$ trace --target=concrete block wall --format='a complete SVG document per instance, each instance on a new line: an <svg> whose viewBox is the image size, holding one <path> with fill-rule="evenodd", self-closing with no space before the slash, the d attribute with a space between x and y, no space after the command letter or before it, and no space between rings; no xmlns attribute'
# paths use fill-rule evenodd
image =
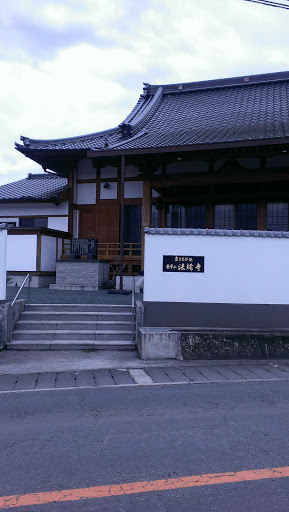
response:
<svg viewBox="0 0 289 512"><path fill-rule="evenodd" d="M12 332L14 329L15 325L24 309L26 300L17 300L13 306L9 303L0 304L0 350L5 348L7 344L12 338Z"/></svg>

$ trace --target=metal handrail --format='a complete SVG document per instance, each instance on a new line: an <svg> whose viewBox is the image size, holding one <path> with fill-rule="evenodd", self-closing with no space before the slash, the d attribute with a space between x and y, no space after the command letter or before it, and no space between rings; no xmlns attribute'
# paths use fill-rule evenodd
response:
<svg viewBox="0 0 289 512"><path fill-rule="evenodd" d="M133 276L132 296L132 341L135 341L135 276Z"/></svg>
<svg viewBox="0 0 289 512"><path fill-rule="evenodd" d="M11 306L13 306L17 299L27 280L28 278L28 305L30 302L30 274L27 274L27 275L24 280L14 299L11 304Z"/></svg>

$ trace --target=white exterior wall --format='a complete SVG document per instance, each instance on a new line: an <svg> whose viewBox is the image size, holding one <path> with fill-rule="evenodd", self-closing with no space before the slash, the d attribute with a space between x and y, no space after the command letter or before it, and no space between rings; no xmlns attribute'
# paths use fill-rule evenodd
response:
<svg viewBox="0 0 289 512"><path fill-rule="evenodd" d="M101 183L100 194L100 199L117 199L117 182L109 182L109 188L105 188L104 185L104 183Z"/></svg>
<svg viewBox="0 0 289 512"><path fill-rule="evenodd" d="M78 164L78 175L79 179L96 179L96 170L92 165L92 160L87 158L87 159L80 160Z"/></svg>
<svg viewBox="0 0 289 512"><path fill-rule="evenodd" d="M16 227L20 226L19 225L19 218L17 217L0 217L0 223L16 222L14 223L16 223Z"/></svg>
<svg viewBox="0 0 289 512"><path fill-rule="evenodd" d="M145 234L144 301L171 302L222 303L269 304L289 304L289 238L241 236L183 235L159 235ZM163 255L194 256L204 256L204 273L172 272L163 272Z"/></svg>
<svg viewBox="0 0 289 512"><path fill-rule="evenodd" d="M56 230L65 231L65 232L68 231L68 217L48 217L48 228Z"/></svg>
<svg viewBox="0 0 289 512"><path fill-rule="evenodd" d="M111 178L117 178L118 172L117 167L107 166L101 169L101 177L102 179Z"/></svg>
<svg viewBox="0 0 289 512"><path fill-rule="evenodd" d="M0 301L1 301L5 300L6 296L6 281L7 259L7 231L4 227L4 229L0 229Z"/></svg>
<svg viewBox="0 0 289 512"><path fill-rule="evenodd" d="M7 271L36 271L37 240L37 235L8 235L7 240Z"/></svg>
<svg viewBox="0 0 289 512"><path fill-rule="evenodd" d="M124 197L127 198L142 198L143 196L143 181L128 181L124 183Z"/></svg>
<svg viewBox="0 0 289 512"><path fill-rule="evenodd" d="M96 202L96 184L94 183L80 183L82 184L77 184L77 204L81 205L88 204L95 204Z"/></svg>
<svg viewBox="0 0 289 512"><path fill-rule="evenodd" d="M18 203L4 204L0 205L0 221L2 222L2 217L11 217L36 216L63 215L68 215L68 202L66 201L57 206L53 204L49 203Z"/></svg>
<svg viewBox="0 0 289 512"><path fill-rule="evenodd" d="M45 236L43 234L41 237L41 263L40 270L43 271L55 271L56 265L56 246L57 238Z"/></svg>

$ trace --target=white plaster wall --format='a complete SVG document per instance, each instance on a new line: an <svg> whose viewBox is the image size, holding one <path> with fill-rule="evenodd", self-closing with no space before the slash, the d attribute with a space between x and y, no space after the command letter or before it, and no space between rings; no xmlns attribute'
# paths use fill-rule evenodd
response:
<svg viewBox="0 0 289 512"><path fill-rule="evenodd" d="M68 217L49 217L48 220L48 228L63 231L68 231Z"/></svg>
<svg viewBox="0 0 289 512"><path fill-rule="evenodd" d="M124 183L124 197L127 198L142 198L143 196L143 182L141 181L128 181Z"/></svg>
<svg viewBox="0 0 289 512"><path fill-rule="evenodd" d="M6 296L6 281L7 261L7 230L5 229L0 229L0 300L5 300Z"/></svg>
<svg viewBox="0 0 289 512"><path fill-rule="evenodd" d="M63 215L68 213L68 202L66 201L57 206L53 204L49 203L26 203L2 204L0 207L0 217L11 217L34 216L40 216L59 215Z"/></svg>
<svg viewBox="0 0 289 512"><path fill-rule="evenodd" d="M7 240L7 271L36 271L37 240L37 235L8 235Z"/></svg>
<svg viewBox="0 0 289 512"><path fill-rule="evenodd" d="M53 237L43 236L41 236L41 265L40 267L41 271L55 271L56 265L56 248L57 238Z"/></svg>
<svg viewBox="0 0 289 512"><path fill-rule="evenodd" d="M117 178L118 171L116 167L108 166L107 166L102 169L101 170L101 178L105 179L106 178Z"/></svg>
<svg viewBox="0 0 289 512"><path fill-rule="evenodd" d="M81 205L88 204L95 204L96 202L96 184L94 183L86 183L82 184L78 184L77 187L77 204Z"/></svg>
<svg viewBox="0 0 289 512"><path fill-rule="evenodd" d="M87 158L87 159L80 160L78 164L78 179L96 179L96 170L92 165L92 160Z"/></svg>
<svg viewBox="0 0 289 512"><path fill-rule="evenodd" d="M145 260L144 273L145 277L144 296L144 301L181 302L222 303L273 304L289 304L289 238L236 237L201 235L157 235L145 234ZM163 255L194 256L205 256L204 273L163 272Z"/></svg>
<svg viewBox="0 0 289 512"><path fill-rule="evenodd" d="M117 182L108 182L109 184L109 188L104 188L104 183L101 183L100 194L100 199L117 199Z"/></svg>
<svg viewBox="0 0 289 512"><path fill-rule="evenodd" d="M10 217L12 218L6 217L1 217L0 215L0 223L13 222L17 223L16 224L16 227L19 226L19 218L15 217Z"/></svg>
<svg viewBox="0 0 289 512"><path fill-rule="evenodd" d="M132 165L127 165L125 169L125 177L135 177L139 175L140 174L139 170L136 166Z"/></svg>

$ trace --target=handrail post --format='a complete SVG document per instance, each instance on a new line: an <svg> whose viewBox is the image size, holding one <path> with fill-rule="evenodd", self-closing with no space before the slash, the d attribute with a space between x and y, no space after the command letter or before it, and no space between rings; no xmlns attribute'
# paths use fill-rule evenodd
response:
<svg viewBox="0 0 289 512"><path fill-rule="evenodd" d="M30 304L30 286L31 280L31 276L29 273L28 282L28 297L27 301L28 299L28 304Z"/></svg>
<svg viewBox="0 0 289 512"><path fill-rule="evenodd" d="M23 282L14 299L11 304L11 306L13 306L17 299L17 298L22 290L28 278L29 280L30 278L30 274L27 274ZM28 289L28 293L29 295L29 291Z"/></svg>
<svg viewBox="0 0 289 512"><path fill-rule="evenodd" d="M133 276L132 296L132 341L135 341L135 276Z"/></svg>

